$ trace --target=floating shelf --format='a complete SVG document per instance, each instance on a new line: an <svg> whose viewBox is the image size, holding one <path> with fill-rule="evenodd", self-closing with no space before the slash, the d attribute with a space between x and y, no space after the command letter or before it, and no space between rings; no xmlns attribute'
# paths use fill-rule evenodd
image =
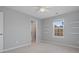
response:
<svg viewBox="0 0 79 59"><path fill-rule="evenodd" d="M74 28L79 28L79 27L71 27Z"/></svg>
<svg viewBox="0 0 79 59"><path fill-rule="evenodd" d="M79 35L79 33L71 33L74 35Z"/></svg>
<svg viewBox="0 0 79 59"><path fill-rule="evenodd" d="M73 22L70 24L79 23L79 21L75 21L77 22Z"/></svg>

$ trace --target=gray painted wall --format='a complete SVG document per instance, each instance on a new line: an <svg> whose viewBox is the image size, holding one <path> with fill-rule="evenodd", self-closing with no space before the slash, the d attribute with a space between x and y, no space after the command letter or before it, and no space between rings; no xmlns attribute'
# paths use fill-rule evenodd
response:
<svg viewBox="0 0 79 59"><path fill-rule="evenodd" d="M79 22L79 11L74 11L76 12L73 12L61 15L53 17L46 19L42 20L42 30L41 34L42 32L42 37L41 42L46 43L44 42L49 43L54 44L52 43L57 44L67 45L70 46L68 45L75 47L79 47L79 34L74 34L74 35L71 33L79 33L79 28L71 28L75 26L79 27L79 23L75 23L75 22ZM64 38L54 38L53 35L53 23L52 25L54 19L55 20L56 19L64 19L64 23L65 21L64 26Z"/></svg>
<svg viewBox="0 0 79 59"><path fill-rule="evenodd" d="M77 12L74 12L66 14L60 15L55 17L47 18L49 19L39 20L38 23L39 39L39 40L44 43L45 43L45 42L53 44L53 43L56 44L54 43L59 44L66 45L70 45L74 46L79 47L79 36L78 34L76 35L72 35L72 31L73 33L74 31L78 33L79 32L79 29L78 28L74 30L73 28L72 30L72 26L77 25L77 24L72 25L74 24L70 24L74 22L74 21L79 22L79 11L75 11ZM30 24L31 20L38 20L32 17L16 11L6 8L1 8L0 6L0 11L4 12L4 48L6 49L19 46L21 45L28 44L32 41L30 41L31 39L31 22ZM64 34L64 38L54 38L52 32L53 34L53 29L52 31L53 27L53 23L52 25L54 19L64 19L65 23Z"/></svg>
<svg viewBox="0 0 79 59"><path fill-rule="evenodd" d="M40 42L42 39L42 20L38 20L38 36L39 40L38 38L38 43L42 43Z"/></svg>
<svg viewBox="0 0 79 59"><path fill-rule="evenodd" d="M36 20L36 19L32 17L22 13L16 11L11 9L5 8L1 8L0 11L1 11L5 14L3 15L4 17L4 49L5 49L21 46L19 45L23 45L31 43L31 21L32 19Z"/></svg>

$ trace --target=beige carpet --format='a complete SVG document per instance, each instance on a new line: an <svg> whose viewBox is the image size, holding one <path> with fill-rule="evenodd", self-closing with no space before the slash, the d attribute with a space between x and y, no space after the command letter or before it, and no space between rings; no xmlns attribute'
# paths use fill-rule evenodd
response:
<svg viewBox="0 0 79 59"><path fill-rule="evenodd" d="M73 48L59 45L55 45L45 44L34 45L36 44L29 46L27 48L27 46L19 48L9 51L3 52L6 53L78 53L79 52L79 48Z"/></svg>

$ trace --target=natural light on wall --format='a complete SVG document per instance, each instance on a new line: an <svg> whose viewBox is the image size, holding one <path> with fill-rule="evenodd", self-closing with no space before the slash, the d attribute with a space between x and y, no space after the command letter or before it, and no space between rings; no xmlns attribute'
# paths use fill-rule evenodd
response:
<svg viewBox="0 0 79 59"><path fill-rule="evenodd" d="M59 20L54 20L53 25L53 36L57 38L61 38L62 37L63 39L64 35L64 20L58 19Z"/></svg>

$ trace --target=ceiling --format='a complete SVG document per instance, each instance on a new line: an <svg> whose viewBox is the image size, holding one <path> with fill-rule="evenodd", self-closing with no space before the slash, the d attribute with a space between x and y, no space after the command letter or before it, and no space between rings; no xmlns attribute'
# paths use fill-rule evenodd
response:
<svg viewBox="0 0 79 59"><path fill-rule="evenodd" d="M15 10L16 10L20 12L25 13L37 18L42 19L50 17L59 15L70 12L79 10L79 7L77 6L49 6L47 7L45 12L40 12L39 10L40 6L9 6L7 7Z"/></svg>

